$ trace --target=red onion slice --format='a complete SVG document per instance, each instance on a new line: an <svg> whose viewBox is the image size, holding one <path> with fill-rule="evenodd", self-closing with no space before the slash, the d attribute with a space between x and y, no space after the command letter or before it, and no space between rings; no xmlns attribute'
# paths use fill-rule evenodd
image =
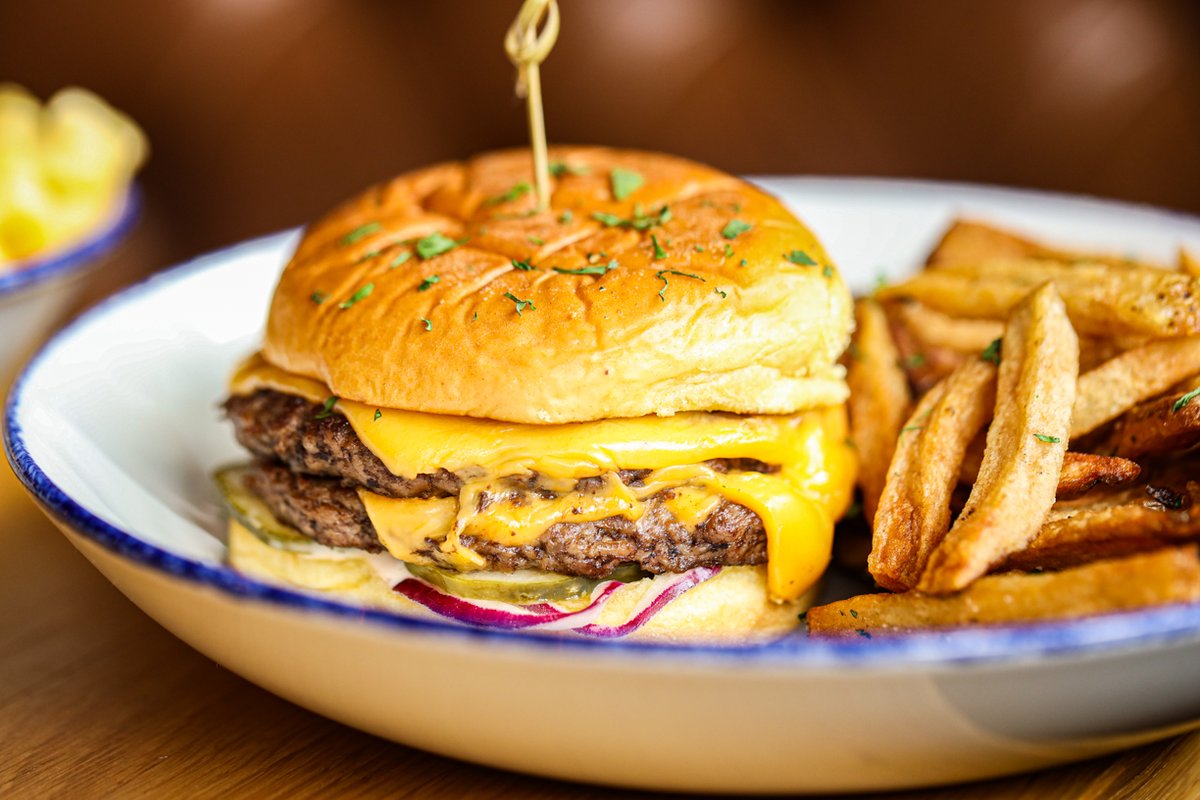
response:
<svg viewBox="0 0 1200 800"><path fill-rule="evenodd" d="M616 590L624 584L616 581L608 581L597 586L587 607L574 611L565 611L550 603L538 603L525 606L487 601L468 600L448 593L415 578L405 578L394 585L393 590L439 615L465 624L510 630L537 628L543 630L562 630L599 638L617 638L628 634L643 626L668 604L688 590L720 573L721 567L700 567L675 576L650 592L641 600L633 616L621 625L614 626L598 625L592 622Z"/></svg>

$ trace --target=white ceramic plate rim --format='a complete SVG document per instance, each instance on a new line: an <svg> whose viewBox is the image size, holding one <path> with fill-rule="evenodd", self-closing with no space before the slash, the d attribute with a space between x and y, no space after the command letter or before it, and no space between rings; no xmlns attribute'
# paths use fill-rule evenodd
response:
<svg viewBox="0 0 1200 800"><path fill-rule="evenodd" d="M4 437L7 456L20 481L51 516L108 550L151 569L252 602L259 601L307 613L362 620L402 636L408 631L476 640L494 646L530 647L683 659L694 665L697 658L801 668L858 667L905 669L917 665L995 665L1039 659L1089 657L1200 640L1200 605L1170 606L1073 621L957 630L845 641L822 641L793 636L770 644L742 647L616 642L481 629L354 606L275 586L246 576L223 564L214 566L170 552L98 517L60 488L30 454L22 430L22 400L27 382L75 333L137 298L243 253L279 246L296 232L288 231L216 251L155 275L103 301L66 326L34 356L14 384L6 404ZM878 187L882 191L945 191L1079 203L1081 198L1051 193L954 183L876 179L787 178L763 179L767 182L801 180L840 186ZM1143 207L1155 213L1175 216L1195 226L1200 221L1187 215ZM1127 204L1085 199L1108 207L1131 208Z"/></svg>

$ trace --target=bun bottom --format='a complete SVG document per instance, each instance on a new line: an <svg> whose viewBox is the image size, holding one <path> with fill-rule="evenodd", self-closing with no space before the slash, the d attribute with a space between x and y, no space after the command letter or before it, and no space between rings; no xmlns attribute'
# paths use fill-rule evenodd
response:
<svg viewBox="0 0 1200 800"><path fill-rule="evenodd" d="M779 638L797 628L800 613L812 603L818 588L813 587L798 601L780 604L768 600L765 566L725 567L715 576L679 595L639 628L620 639L626 641L739 644ZM242 573L271 582L324 595L329 599L394 611L412 616L448 620L392 590L370 565L367 553L315 547L309 552L271 546L236 521L230 521L228 544L230 564ZM622 585L610 597L594 622L615 627L631 618L640 600L653 588L654 577Z"/></svg>

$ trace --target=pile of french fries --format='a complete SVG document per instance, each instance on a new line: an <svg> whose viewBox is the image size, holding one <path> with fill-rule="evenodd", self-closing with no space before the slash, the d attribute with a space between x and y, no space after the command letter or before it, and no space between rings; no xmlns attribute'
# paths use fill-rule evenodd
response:
<svg viewBox="0 0 1200 800"><path fill-rule="evenodd" d="M955 222L917 275L856 302L857 331L847 357L851 435L860 459L859 489L872 540L865 567L885 593L864 595L810 609L806 619L812 636L868 636L906 630L1063 619L1200 599L1200 378L1200 262L1181 249L1178 266L1060 250L978 222Z"/></svg>

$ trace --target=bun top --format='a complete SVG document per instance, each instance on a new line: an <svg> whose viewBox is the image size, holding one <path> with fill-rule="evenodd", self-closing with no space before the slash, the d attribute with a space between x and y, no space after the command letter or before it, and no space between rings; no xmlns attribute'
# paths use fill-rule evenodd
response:
<svg viewBox="0 0 1200 800"><path fill-rule="evenodd" d="M847 289L814 235L774 198L739 179L686 160L650 153L592 148L551 148L552 208L537 213L529 152L506 151L422 169L368 190L310 226L281 277L270 308L263 356L282 369L324 381L338 396L384 407L521 422L556 423L698 410L781 414L844 401L847 392L837 358L848 343L852 303Z"/></svg>

